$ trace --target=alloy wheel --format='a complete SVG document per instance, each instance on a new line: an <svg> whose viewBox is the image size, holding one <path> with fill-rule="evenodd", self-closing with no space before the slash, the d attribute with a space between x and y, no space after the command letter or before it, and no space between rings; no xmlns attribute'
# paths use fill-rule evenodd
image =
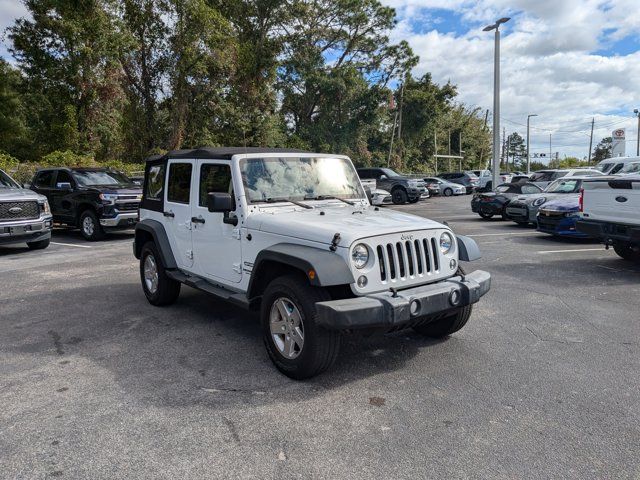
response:
<svg viewBox="0 0 640 480"><path fill-rule="evenodd" d="M299 356L302 351L304 343L304 326L300 312L296 305L288 298L284 297L280 297L272 304L269 321L271 337L280 354L287 359L292 360Z"/></svg>

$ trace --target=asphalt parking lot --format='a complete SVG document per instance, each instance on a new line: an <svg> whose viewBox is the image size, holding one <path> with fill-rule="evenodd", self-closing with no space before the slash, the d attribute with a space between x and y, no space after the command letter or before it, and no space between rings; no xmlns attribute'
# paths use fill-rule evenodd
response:
<svg viewBox="0 0 640 480"><path fill-rule="evenodd" d="M255 317L185 286L178 303L165 309L149 306L140 288L137 263L131 252L132 232L121 232L99 243L85 243L77 232L56 231L50 248L33 252L19 246L0 247L0 323L0 477L5 478L408 478L533 478L640 478L640 267L626 263L596 243L558 240L508 222L483 220L470 212L469 198L436 198L398 209L448 222L457 233L473 236L484 256L466 269L486 269L493 275L493 289L477 306L469 325L446 341L428 341L409 331L367 339L347 339L338 362L330 372L301 384L279 374L268 359Z"/></svg>

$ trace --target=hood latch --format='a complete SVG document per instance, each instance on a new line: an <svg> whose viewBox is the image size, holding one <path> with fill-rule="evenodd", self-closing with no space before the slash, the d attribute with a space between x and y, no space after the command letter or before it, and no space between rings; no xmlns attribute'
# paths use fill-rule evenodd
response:
<svg viewBox="0 0 640 480"><path fill-rule="evenodd" d="M337 233L335 233L331 242L330 250L334 252L337 250L337 246L340 241L341 237L339 232Z"/></svg>

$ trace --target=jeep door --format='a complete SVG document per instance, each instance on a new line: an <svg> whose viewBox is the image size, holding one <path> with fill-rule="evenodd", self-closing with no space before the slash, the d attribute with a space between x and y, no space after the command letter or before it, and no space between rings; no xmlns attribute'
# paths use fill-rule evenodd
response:
<svg viewBox="0 0 640 480"><path fill-rule="evenodd" d="M191 203L194 197L193 193L194 173L196 160L182 160L172 159L168 164L165 194L164 221L165 228L175 259L179 266L189 270L193 263L192 226Z"/></svg>
<svg viewBox="0 0 640 480"><path fill-rule="evenodd" d="M229 214L208 211L207 204L207 193L229 193L234 198L232 175L230 161L200 160L197 165L197 188L194 194L198 197L192 202L193 230L193 246L198 272L202 276L227 283L238 283L241 279L241 250L240 231L239 227L229 222L229 218L237 217L233 211Z"/></svg>

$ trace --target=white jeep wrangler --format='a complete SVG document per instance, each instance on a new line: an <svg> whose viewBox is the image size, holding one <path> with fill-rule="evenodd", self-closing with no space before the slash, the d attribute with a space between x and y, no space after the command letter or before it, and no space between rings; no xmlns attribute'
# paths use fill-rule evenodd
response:
<svg viewBox="0 0 640 480"><path fill-rule="evenodd" d="M141 282L146 297L154 306L175 303L183 283L249 309L260 311L264 341L270 357L280 371L296 380L311 377L329 368L337 356L342 333L375 329L388 331L411 327L424 336L443 337L461 329L469 319L473 304L490 289L490 274L479 270L466 275L457 262L479 259L479 251L473 239L455 235L447 226L421 217L371 206L351 161L347 157L279 149L239 148L205 148L179 151L149 158L146 164L143 197L134 242L134 254L140 261Z"/></svg>

